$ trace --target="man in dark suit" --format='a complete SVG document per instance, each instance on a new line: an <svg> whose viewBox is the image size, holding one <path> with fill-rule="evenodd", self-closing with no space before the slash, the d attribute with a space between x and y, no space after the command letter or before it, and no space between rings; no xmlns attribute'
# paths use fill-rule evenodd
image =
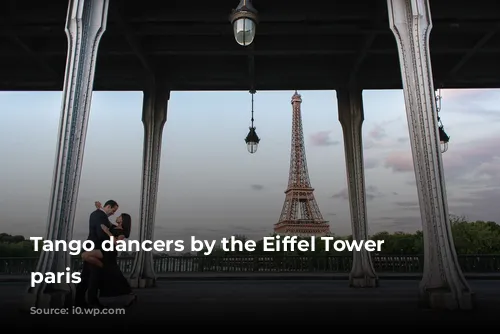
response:
<svg viewBox="0 0 500 334"><path fill-rule="evenodd" d="M76 289L75 304L78 306L86 306L85 295L87 292L87 300L90 307L102 307L98 299L98 289L100 276L102 269L87 262L83 262L83 267L81 275L81 280ZM89 232L87 240L91 240L94 244L96 249L102 250L103 256L102 263L106 267L106 252L102 248L102 241L109 240L109 236L102 229L101 225L105 225L109 228L111 224L108 217L112 215L117 211L119 206L115 200L108 200L103 207L98 209L91 213L89 221Z"/></svg>

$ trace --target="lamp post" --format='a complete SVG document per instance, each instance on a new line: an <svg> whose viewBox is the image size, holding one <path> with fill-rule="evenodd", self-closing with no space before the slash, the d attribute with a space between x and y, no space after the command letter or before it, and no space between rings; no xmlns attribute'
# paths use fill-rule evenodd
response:
<svg viewBox="0 0 500 334"><path fill-rule="evenodd" d="M258 22L257 11L253 6L250 0L240 0L240 2L236 9L233 10L229 17L230 21L233 26L233 30L235 39L238 44L242 46L246 46L250 45L253 41L256 33L256 27Z"/></svg>
<svg viewBox="0 0 500 334"><path fill-rule="evenodd" d="M252 154L256 153L260 139L257 134L256 132L256 128L254 126L254 116L253 118L254 110L254 97L255 91L251 90L253 91L250 91L252 97L251 120L251 125L249 128L249 132L245 140L247 147L248 152Z"/></svg>

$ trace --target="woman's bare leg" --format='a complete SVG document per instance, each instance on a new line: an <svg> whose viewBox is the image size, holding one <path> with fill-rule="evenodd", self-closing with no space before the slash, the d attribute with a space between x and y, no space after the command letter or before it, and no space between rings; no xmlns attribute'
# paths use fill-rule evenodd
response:
<svg viewBox="0 0 500 334"><path fill-rule="evenodd" d="M88 256L95 257L99 259L102 259L103 258L103 254L101 250L97 249L94 250L86 252L83 253L88 253Z"/></svg>
<svg viewBox="0 0 500 334"><path fill-rule="evenodd" d="M84 261L99 267L103 267L103 263L100 260L103 256L102 252L99 250L92 250L94 251L83 252L81 256L82 256L83 261Z"/></svg>

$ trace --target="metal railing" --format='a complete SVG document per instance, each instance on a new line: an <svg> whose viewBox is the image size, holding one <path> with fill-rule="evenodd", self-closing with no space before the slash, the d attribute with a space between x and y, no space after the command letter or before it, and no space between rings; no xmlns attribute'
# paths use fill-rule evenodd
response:
<svg viewBox="0 0 500 334"><path fill-rule="evenodd" d="M178 273L214 272L229 272L288 273L308 273L315 272L346 273L350 272L352 263L352 256L346 255L330 256L237 256L214 257L192 256L178 256L158 257L154 258L154 269L157 274ZM372 255L375 270L380 273L419 273L423 271L423 256L409 255ZM500 255L458 255L459 261L462 270L466 273L500 273ZM11 258L0 258L0 275L27 275L36 270L37 258L9 257ZM121 270L126 274L131 271L134 258L130 257L118 257ZM72 270L76 271L81 269L81 259L77 257L72 259Z"/></svg>

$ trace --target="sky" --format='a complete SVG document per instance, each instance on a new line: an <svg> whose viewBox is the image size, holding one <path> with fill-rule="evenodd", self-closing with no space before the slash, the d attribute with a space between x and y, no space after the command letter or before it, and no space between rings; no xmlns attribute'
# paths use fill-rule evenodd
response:
<svg viewBox="0 0 500 334"><path fill-rule="evenodd" d="M255 93L255 124L261 140L257 154L248 154L244 140L250 123L251 97L248 92L172 92L168 107L168 118L164 130L155 232L154 239L215 239L238 234L257 239L271 234L282 210L288 178L292 114L291 98L294 91L265 91ZM0 232L30 236L45 236L60 113L62 92L0 92ZM131 213L133 228L131 238L138 238L143 132L141 120L143 92L94 92L93 97L73 235L74 239L85 239L88 231L88 216L93 210L94 201L116 200L120 205L118 213ZM443 156L450 213L474 220L500 220L500 90L443 90L441 118L446 131L451 137L449 149ZM365 120L363 134L369 232L394 231L412 232L421 229L421 224L403 95L401 91L364 91ZM351 234L342 130L338 118L335 91L298 91L302 96L302 115L309 174L321 212L337 236Z"/></svg>

